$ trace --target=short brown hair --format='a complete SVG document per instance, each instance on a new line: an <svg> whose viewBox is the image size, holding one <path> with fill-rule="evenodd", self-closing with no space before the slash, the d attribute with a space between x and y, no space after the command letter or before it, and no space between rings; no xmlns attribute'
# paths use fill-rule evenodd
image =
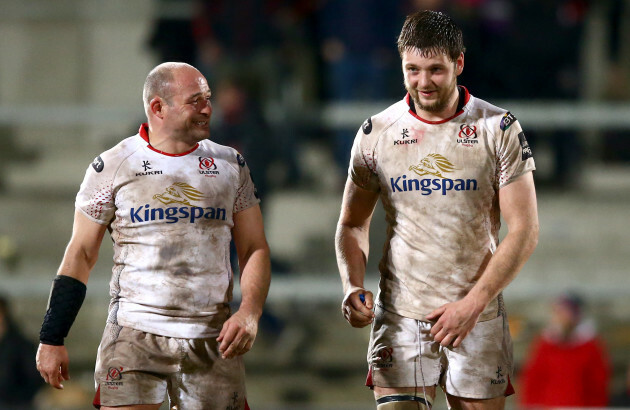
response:
<svg viewBox="0 0 630 410"><path fill-rule="evenodd" d="M456 61L460 54L465 52L462 31L452 19L444 13L427 10L423 10L407 16L397 42L399 52L401 56L406 51L416 49L424 56L428 56L437 53L442 53L447 55L451 61Z"/></svg>

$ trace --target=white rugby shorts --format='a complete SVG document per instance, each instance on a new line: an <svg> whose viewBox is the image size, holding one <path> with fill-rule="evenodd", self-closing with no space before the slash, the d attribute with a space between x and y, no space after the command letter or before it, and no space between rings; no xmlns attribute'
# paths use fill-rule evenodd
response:
<svg viewBox="0 0 630 410"><path fill-rule="evenodd" d="M203 410L248 409L244 378L244 367L241 355L231 359L222 359L218 351L218 343L215 338L199 339L185 339L160 336L113 324L107 323L98 352L95 373L96 393L93 406L119 406L137 404L155 404L163 402L167 391L171 405L181 409Z"/></svg>
<svg viewBox="0 0 630 410"><path fill-rule="evenodd" d="M506 315L502 312L494 319L478 322L459 347L443 347L432 339L430 332L432 323L408 318L387 311L377 305L375 309L375 318L372 328L367 359L369 367L366 385L372 387L416 387L440 385L445 392L458 397L478 399L485 399L511 395L515 392L510 381L513 371L512 346Z"/></svg>

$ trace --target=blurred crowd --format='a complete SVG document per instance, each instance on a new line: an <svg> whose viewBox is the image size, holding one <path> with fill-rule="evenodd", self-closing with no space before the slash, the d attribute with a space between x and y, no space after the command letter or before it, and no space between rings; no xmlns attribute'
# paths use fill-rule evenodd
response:
<svg viewBox="0 0 630 410"><path fill-rule="evenodd" d="M219 114L214 122L222 129L213 134L219 141L239 147L248 159L248 152L262 152L260 164L251 164L263 195L271 188L291 186L301 180L297 158L303 141L319 141L329 146L338 171L344 175L351 145L359 123L352 129L332 129L322 124L313 109L328 103L377 101L394 102L405 95L396 43L402 21L407 14L419 9L441 10L452 16L463 29L466 48L466 68L460 80L473 94L490 101L507 100L575 100L593 97L586 91L584 62L587 45L586 36L590 16L597 14L606 20L604 39L606 61L601 64L609 73L595 96L601 99L624 99L630 88L627 52L623 42L624 1L620 0L399 0L385 2L376 0L246 0L235 2L224 0L195 0L189 18L164 13L156 20L148 42L158 61L184 61L199 67L222 101L215 101ZM573 129L541 133L524 125L535 153L539 140L551 146L554 157L553 173L546 183L561 187L574 184L585 148ZM627 160L629 156L625 141L616 134L606 135L609 160ZM178 0L162 0L159 4L175 6ZM219 96L224 88L231 96Z"/></svg>

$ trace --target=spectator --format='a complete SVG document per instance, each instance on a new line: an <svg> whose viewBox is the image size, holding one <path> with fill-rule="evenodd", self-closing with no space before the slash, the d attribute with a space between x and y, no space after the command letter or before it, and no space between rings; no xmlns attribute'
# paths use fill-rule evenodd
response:
<svg viewBox="0 0 630 410"><path fill-rule="evenodd" d="M212 128L212 138L215 142L235 148L246 158L261 201L261 211L265 213L264 201L275 188L286 187L297 182L299 175L298 166L295 153L297 148L291 138L287 135L292 129L289 122L281 129L273 129L264 116L256 89L245 77L234 76L224 78L220 80L213 95L217 112L217 119ZM271 265L274 273L288 273L290 268L287 262L279 260L275 257L271 257ZM232 248L232 259L234 271L238 271L236 256ZM263 319L267 319L267 312L263 312Z"/></svg>
<svg viewBox="0 0 630 410"><path fill-rule="evenodd" d="M197 53L194 35L193 36L192 9L186 14L186 5L178 0L159 0L156 4L157 15L146 43L151 50L155 53L159 63L170 61L184 62L190 64L196 63Z"/></svg>
<svg viewBox="0 0 630 410"><path fill-rule="evenodd" d="M197 52L199 69L210 81L218 85L216 95L217 107L222 115L214 128L218 130L215 134L221 141L233 143L243 152L256 152L259 164L252 164L252 159L248 159L259 193L263 194L271 189L268 179L272 177L275 186L297 184L299 170L296 160L301 139L298 135L300 107L307 99L313 99L315 75L307 62L313 63L311 17L313 13L309 0L246 0L235 2L220 0L197 0L193 20L193 30ZM267 121L272 110L275 114L273 122ZM251 134L253 128L256 132L257 138Z"/></svg>
<svg viewBox="0 0 630 410"><path fill-rule="evenodd" d="M317 14L320 51L323 64L323 98L331 102L345 102L396 99L404 89L399 77L400 64L396 54L395 45L400 26L405 16L405 2L398 0L391 2L385 2L378 0L328 0L323 2ZM332 141L335 159L340 171L346 170L354 137L355 130L342 129L333 131Z"/></svg>
<svg viewBox="0 0 630 410"><path fill-rule="evenodd" d="M199 60L197 64L210 83L217 83L220 79L231 75L234 71L244 67L249 69L256 67L251 72L265 72L262 92L265 100L273 98L278 91L280 81L283 75L281 62L276 54L283 40L282 32L278 24L278 14L284 9L276 2L261 0L242 0L237 2L224 0L197 0L195 14L193 18L193 31Z"/></svg>
<svg viewBox="0 0 630 410"><path fill-rule="evenodd" d="M270 127L266 121L259 101L252 87L245 80L227 77L223 77L217 84L216 91L213 95L218 116L216 124L212 126L213 140L217 143L230 146L236 149L248 159L248 165L255 181L258 193L263 200L268 192L270 183L268 172L281 148L276 144L272 142L274 136L270 131Z"/></svg>
<svg viewBox="0 0 630 410"><path fill-rule="evenodd" d="M520 401L523 406L604 407L608 404L609 366L607 354L603 343L597 334L593 322L585 319L583 313L584 303L582 298L576 294L568 293L561 296L554 301L549 324L539 337L534 341L529 356L524 366L521 377L521 392Z"/></svg>
<svg viewBox="0 0 630 410"><path fill-rule="evenodd" d="M43 381L36 370L35 361L35 344L24 336L12 318L8 300L0 294L0 408L4 410L21 410L34 409L33 398L43 384Z"/></svg>
<svg viewBox="0 0 630 410"><path fill-rule="evenodd" d="M472 77L466 79L475 84L476 92L488 95L490 99L505 99L516 95L525 100L576 101L583 87L580 81L581 72L580 57L583 34L589 6L586 0L486 0L480 4L476 35L480 40L477 44L483 44L483 56L501 56L498 58L486 58L468 61ZM553 163L550 174L544 177L542 173L537 174L537 183L543 186L571 189L578 185L584 152L583 142L573 130L565 129L546 131L535 129L528 130L527 138L534 153L545 144L552 151ZM523 62L529 62L545 70L532 70L530 64Z"/></svg>

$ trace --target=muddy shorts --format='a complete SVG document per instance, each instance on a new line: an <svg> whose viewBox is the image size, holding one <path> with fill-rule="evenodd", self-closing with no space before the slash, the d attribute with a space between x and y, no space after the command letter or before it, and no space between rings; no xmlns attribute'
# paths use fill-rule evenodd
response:
<svg viewBox="0 0 630 410"><path fill-rule="evenodd" d="M443 347L432 339L430 332L432 323L408 318L387 311L377 305L370 340L368 355L369 370L366 385L382 387L418 387L440 385L445 392L458 397L478 399L484 399L510 395L514 392L510 380L513 371L512 344L506 317L502 314L493 319L477 323L458 348Z"/></svg>
<svg viewBox="0 0 630 410"><path fill-rule="evenodd" d="M138 404L155 404L163 402L168 391L170 405L180 409L192 410L227 409L247 409L243 362L241 356L231 359L222 359L218 351L218 344L214 338L202 339L184 339L160 336L107 323L98 352L95 373L95 385L97 390L94 401L95 407L106 406L118 406Z"/></svg>

